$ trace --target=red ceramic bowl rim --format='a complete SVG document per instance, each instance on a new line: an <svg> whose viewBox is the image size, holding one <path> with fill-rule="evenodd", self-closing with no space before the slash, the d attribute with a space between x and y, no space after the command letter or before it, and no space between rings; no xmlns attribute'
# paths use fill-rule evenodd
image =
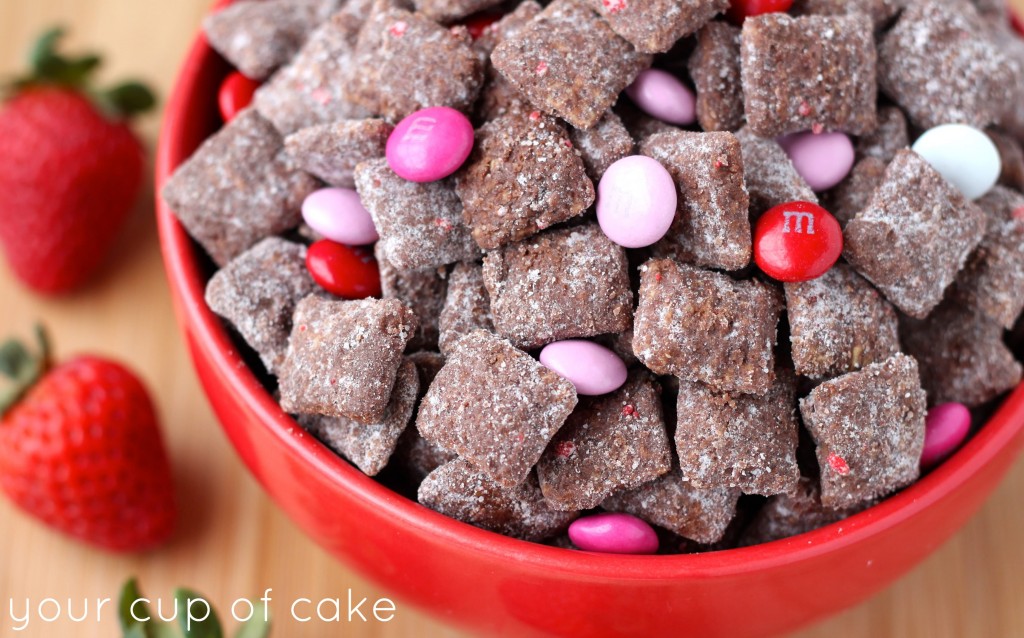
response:
<svg viewBox="0 0 1024 638"><path fill-rule="evenodd" d="M811 560L816 557L864 541L915 516L952 493L980 468L998 456L1024 427L1024 384L1014 390L990 419L958 452L916 483L875 506L842 521L795 537L754 546L701 554L658 556L608 555L562 549L513 539L477 528L436 513L396 493L368 477L309 436L301 436L301 426L285 414L244 363L218 317L211 312L204 301L204 280L190 238L158 195L176 165L176 158L185 158L192 150L184 147L179 134L191 108L203 102L192 99L201 65L209 59L209 51L200 33L182 67L163 122L156 163L157 218L164 261L170 283L181 295L179 311L200 348L209 352L212 365L241 395L246 405L279 440L328 479L360 499L386 512L411 533L432 535L470 551L502 557L541 568L606 580L631 581L718 577L768 570L776 566Z"/></svg>

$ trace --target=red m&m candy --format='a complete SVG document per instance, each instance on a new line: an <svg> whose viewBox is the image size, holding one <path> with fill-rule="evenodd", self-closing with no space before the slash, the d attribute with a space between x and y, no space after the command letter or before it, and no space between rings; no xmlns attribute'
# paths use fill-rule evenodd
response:
<svg viewBox="0 0 1024 638"><path fill-rule="evenodd" d="M500 12L490 11L476 14L465 19L463 23L473 40L481 38L491 26L498 22L503 16Z"/></svg>
<svg viewBox="0 0 1024 638"><path fill-rule="evenodd" d="M220 87L218 94L218 105L223 121L228 124L237 114L251 104L255 91L260 87L260 83L245 76L238 71L234 71L226 77Z"/></svg>
<svg viewBox="0 0 1024 638"><path fill-rule="evenodd" d="M789 10L793 4L793 0L731 0L731 5L727 15L736 25L741 25L746 18L768 13L777 12L784 12Z"/></svg>
<svg viewBox="0 0 1024 638"><path fill-rule="evenodd" d="M759 268L774 279L785 282L807 281L821 276L833 266L840 256L843 246L842 231L836 219L825 209L811 202L797 201L779 205L764 213L757 222L754 232L754 259Z"/></svg>
<svg viewBox="0 0 1024 638"><path fill-rule="evenodd" d="M328 292L338 297L352 300L370 297L379 297L381 293L381 284L378 264L373 254L369 249L361 247L351 247L328 240L319 240L309 247L306 260L306 266L315 282Z"/></svg>

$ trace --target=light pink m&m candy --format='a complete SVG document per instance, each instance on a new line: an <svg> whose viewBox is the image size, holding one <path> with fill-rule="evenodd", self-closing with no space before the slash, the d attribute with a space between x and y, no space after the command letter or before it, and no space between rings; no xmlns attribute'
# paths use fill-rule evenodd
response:
<svg viewBox="0 0 1024 638"><path fill-rule="evenodd" d="M593 342L584 340L564 340L549 344L542 349L539 357L541 364L573 383L578 394L593 396L605 394L616 390L625 383L627 376L626 365L612 350Z"/></svg>
<svg viewBox="0 0 1024 638"><path fill-rule="evenodd" d="M386 158L393 171L405 179L416 182L431 182L450 176L466 161L473 147L474 133L472 125L465 115L450 107L431 107L411 113L397 125L389 137L386 146Z"/></svg>
<svg viewBox="0 0 1024 638"><path fill-rule="evenodd" d="M967 407L959 403L946 403L935 406L928 411L926 418L924 447L920 463L923 470L933 467L949 456L952 452L958 448L968 435L971 423L971 416Z"/></svg>
<svg viewBox="0 0 1024 638"><path fill-rule="evenodd" d="M631 85L626 89L626 93L637 106L649 115L665 122L678 125L690 125L696 121L696 97L693 91L671 73L658 69L646 69L639 74Z"/></svg>
<svg viewBox="0 0 1024 638"><path fill-rule="evenodd" d="M355 190L339 188L324 188L316 191L307 196L302 205L302 214L305 221L312 229L324 237L338 243L353 246L367 245L376 242L379 238L372 218L362 204L358 194Z"/></svg>
<svg viewBox="0 0 1024 638"><path fill-rule="evenodd" d="M655 243L665 235L674 220L677 206L677 192L675 182L668 172L658 161L646 156L629 156L612 164L601 178L598 188L597 216L599 224L606 236L619 245L629 248L641 248Z"/></svg>
<svg viewBox="0 0 1024 638"><path fill-rule="evenodd" d="M571 541L582 550L595 552L621 554L653 554L657 552L659 545L657 534L648 523L632 515L621 513L601 513L577 519L569 526L568 533Z"/></svg>
<svg viewBox="0 0 1024 638"><path fill-rule="evenodd" d="M855 158L854 146L849 136L840 132L821 133L801 132L781 137L777 140L789 157L797 171L814 191L825 191L839 184L851 171Z"/></svg>

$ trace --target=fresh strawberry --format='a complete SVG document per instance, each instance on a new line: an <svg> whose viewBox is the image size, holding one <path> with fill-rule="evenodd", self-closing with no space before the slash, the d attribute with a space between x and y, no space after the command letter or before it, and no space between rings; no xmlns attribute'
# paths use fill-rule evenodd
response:
<svg viewBox="0 0 1024 638"><path fill-rule="evenodd" d="M70 60L56 54L55 47L63 32L55 30L45 34L33 51L31 76L6 87L7 98L0 107L0 240L14 273L30 287L42 293L55 294L71 291L86 281L99 267L133 207L143 183L145 159L143 147L126 123L129 116L152 107L153 95L138 83L126 83L104 92L93 91L87 82L101 62L95 55Z"/></svg>
<svg viewBox="0 0 1024 638"><path fill-rule="evenodd" d="M173 530L176 514L173 483L154 408L142 383L123 366L101 358L82 356L47 371L48 356L45 337L39 329L40 353L33 355L16 340L0 345L0 374L10 379L0 397L0 488L16 505L54 528L93 545L116 551L136 551L150 548L166 540Z"/></svg>

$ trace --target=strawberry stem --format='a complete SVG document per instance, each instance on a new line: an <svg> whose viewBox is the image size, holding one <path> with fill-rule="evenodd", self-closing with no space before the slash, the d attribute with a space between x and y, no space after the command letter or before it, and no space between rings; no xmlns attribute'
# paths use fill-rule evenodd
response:
<svg viewBox="0 0 1024 638"><path fill-rule="evenodd" d="M38 382L48 369L50 357L49 341L44 328L41 324L36 324L35 333L39 352L33 354L19 340L11 339L0 345L0 417L2 417Z"/></svg>

